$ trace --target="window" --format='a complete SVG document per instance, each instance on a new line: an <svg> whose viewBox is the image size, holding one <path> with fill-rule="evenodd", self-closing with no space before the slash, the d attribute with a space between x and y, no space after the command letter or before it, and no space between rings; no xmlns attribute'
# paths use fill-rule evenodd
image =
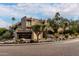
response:
<svg viewBox="0 0 79 59"><path fill-rule="evenodd" d="M26 24L26 26L31 26L31 21L27 21Z"/></svg>

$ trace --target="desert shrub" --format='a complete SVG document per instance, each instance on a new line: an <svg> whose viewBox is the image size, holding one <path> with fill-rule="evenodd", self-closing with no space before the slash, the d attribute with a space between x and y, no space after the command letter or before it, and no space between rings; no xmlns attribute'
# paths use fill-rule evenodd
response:
<svg viewBox="0 0 79 59"><path fill-rule="evenodd" d="M7 30L8 29L2 28L0 28L0 36L4 34Z"/></svg>
<svg viewBox="0 0 79 59"><path fill-rule="evenodd" d="M10 39L11 37L11 33L8 31L6 31L2 36L3 39Z"/></svg>
<svg viewBox="0 0 79 59"><path fill-rule="evenodd" d="M65 34L65 38L68 38L68 34Z"/></svg>
<svg viewBox="0 0 79 59"><path fill-rule="evenodd" d="M78 33L75 33L75 36L78 36Z"/></svg>
<svg viewBox="0 0 79 59"><path fill-rule="evenodd" d="M70 32L70 30L66 30L62 33L65 34L69 34Z"/></svg>
<svg viewBox="0 0 79 59"><path fill-rule="evenodd" d="M0 40L2 40L2 36L0 36Z"/></svg>
<svg viewBox="0 0 79 59"><path fill-rule="evenodd" d="M17 43L25 43L27 42L21 39L17 39L16 42Z"/></svg>
<svg viewBox="0 0 79 59"><path fill-rule="evenodd" d="M43 35L43 38L47 39L47 34L45 32Z"/></svg>
<svg viewBox="0 0 79 59"><path fill-rule="evenodd" d="M38 43L38 41L30 40L30 43Z"/></svg>
<svg viewBox="0 0 79 59"><path fill-rule="evenodd" d="M55 37L56 38L60 37L59 36L56 32Z"/></svg>
<svg viewBox="0 0 79 59"><path fill-rule="evenodd" d="M19 42L20 43L27 43L25 41L21 39Z"/></svg>

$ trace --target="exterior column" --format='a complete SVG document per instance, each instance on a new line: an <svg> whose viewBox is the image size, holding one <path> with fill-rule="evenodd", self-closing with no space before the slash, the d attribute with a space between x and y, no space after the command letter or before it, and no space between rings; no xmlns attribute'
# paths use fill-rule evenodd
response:
<svg viewBox="0 0 79 59"><path fill-rule="evenodd" d="M14 37L16 41L17 37L18 39L17 32L14 32Z"/></svg>

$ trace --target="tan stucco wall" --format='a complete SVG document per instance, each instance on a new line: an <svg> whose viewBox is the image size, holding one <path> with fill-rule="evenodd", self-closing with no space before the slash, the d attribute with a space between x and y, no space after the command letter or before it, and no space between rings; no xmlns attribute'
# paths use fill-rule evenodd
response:
<svg viewBox="0 0 79 59"><path fill-rule="evenodd" d="M35 19L36 20L33 19L31 23L32 23L32 26L38 24L40 24L40 21Z"/></svg>

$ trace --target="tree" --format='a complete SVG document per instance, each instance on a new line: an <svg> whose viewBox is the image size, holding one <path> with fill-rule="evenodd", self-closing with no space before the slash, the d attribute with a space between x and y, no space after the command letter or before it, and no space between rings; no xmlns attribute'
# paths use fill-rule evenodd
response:
<svg viewBox="0 0 79 59"><path fill-rule="evenodd" d="M39 42L39 35L45 31L46 29L46 25L38 24L37 25L33 25L32 27L32 31L36 33L35 34L37 35L37 42Z"/></svg>
<svg viewBox="0 0 79 59"><path fill-rule="evenodd" d="M32 29L35 33L37 36L37 43L39 40L39 35L41 31L41 25L34 25L33 24Z"/></svg>
<svg viewBox="0 0 79 59"><path fill-rule="evenodd" d="M58 12L57 12L54 17L54 18L50 20L50 25L53 29L55 33L57 33L59 28L63 28L64 32L65 30L69 25L70 21L68 19L61 16L60 17L60 13Z"/></svg>
<svg viewBox="0 0 79 59"><path fill-rule="evenodd" d="M13 23L16 19L15 18L15 17L12 17L12 28L14 32Z"/></svg>
<svg viewBox="0 0 79 59"><path fill-rule="evenodd" d="M74 34L78 32L78 26L77 21L71 21L71 26L70 31L73 35Z"/></svg>
<svg viewBox="0 0 79 59"><path fill-rule="evenodd" d="M12 17L12 21L15 21L16 20L15 17Z"/></svg>
<svg viewBox="0 0 79 59"><path fill-rule="evenodd" d="M0 40L3 40L4 38L7 39L12 38L12 32L9 30L5 28L0 28Z"/></svg>
<svg viewBox="0 0 79 59"><path fill-rule="evenodd" d="M57 20L61 19L58 17L60 17L60 13L58 12L56 12L55 16L56 20Z"/></svg>
<svg viewBox="0 0 79 59"><path fill-rule="evenodd" d="M60 26L61 27L62 27L64 31L63 30L63 34L68 34L70 26L69 23L70 25L70 21L67 19L62 17L61 19Z"/></svg>
<svg viewBox="0 0 79 59"><path fill-rule="evenodd" d="M57 31L60 25L60 14L61 13L57 12L54 17L54 18L49 21L50 25L53 29L56 34L57 32ZM49 20L49 19L48 18L48 20Z"/></svg>
<svg viewBox="0 0 79 59"><path fill-rule="evenodd" d="M12 17L11 21L12 19L12 26L10 30L12 31L12 37L15 29L15 25L13 25L15 20L16 20L15 17Z"/></svg>
<svg viewBox="0 0 79 59"><path fill-rule="evenodd" d="M6 28L0 28L0 36L1 36L8 30Z"/></svg>

